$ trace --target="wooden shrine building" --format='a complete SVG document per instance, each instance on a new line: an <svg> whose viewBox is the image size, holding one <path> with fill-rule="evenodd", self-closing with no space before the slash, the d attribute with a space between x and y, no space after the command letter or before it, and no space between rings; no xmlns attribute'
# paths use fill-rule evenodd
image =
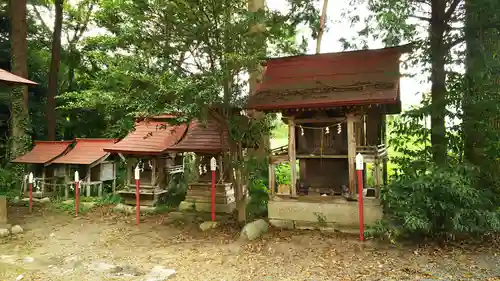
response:
<svg viewBox="0 0 500 281"><path fill-rule="evenodd" d="M211 181L210 158L215 157L217 161L216 178L216 197L215 212L229 214L233 212L236 208L236 199L234 187L230 181L228 175L224 173L223 157L223 153L228 151L229 147L228 138L228 131L218 118L215 112L210 111L205 121L201 121L196 119L190 122L186 134L179 142L168 149L169 151L182 152L189 152L196 153L197 165L199 176L195 182L188 183L188 188L185 200L179 205L179 210L184 211L211 212Z"/></svg>
<svg viewBox="0 0 500 281"><path fill-rule="evenodd" d="M386 114L398 114L401 110L399 82L400 76L399 65L400 55L411 50L409 45L375 50L368 50L287 57L267 60L262 81L257 89L257 93L249 98L248 108L266 112L280 112L289 128L289 140L288 145L274 151L270 158L270 186L271 196L268 206L268 215L271 223L284 227L309 228L328 227L339 228L350 228L359 226L357 201L355 161L356 154L361 152L366 162L373 162L378 180L385 171L387 154L386 139ZM282 194L277 194L275 186L274 165L288 161L291 166L291 180L290 189ZM365 199L365 223L370 224L381 218L382 212L378 198Z"/></svg>
<svg viewBox="0 0 500 281"><path fill-rule="evenodd" d="M116 139L88 139L76 138L74 147L66 154L53 160L49 166L53 168L55 177L63 178L66 184L65 189L65 198L68 198L69 190L69 185L73 184L75 171L79 172L81 181L80 190L86 190L86 197L90 197L92 188L97 189L97 194L100 198L103 194L103 184L107 181L111 182L113 191L115 190L116 180L116 162L112 160L109 152L104 151L105 148L115 143Z"/></svg>
<svg viewBox="0 0 500 281"><path fill-rule="evenodd" d="M187 129L187 124L173 125L169 124L169 120L176 117L172 115L161 115L150 118L141 120L137 120L134 130L129 133L126 137L113 145L105 148L105 151L117 154L126 161L127 172L125 185L125 189L118 192L127 204L135 204L135 187L134 170L137 165L141 170L140 174L141 190L140 195L141 205L155 205L167 192L167 187L169 178L169 174L183 172L183 157L177 153L169 153L167 150L178 142L183 137Z"/></svg>
<svg viewBox="0 0 500 281"><path fill-rule="evenodd" d="M54 171L54 167L49 166L55 159L67 153L70 149L70 145L74 141L35 141L32 150L23 155L12 160L13 163L26 164L28 174L32 172L35 180L33 190L34 188L33 196L36 198L40 198L54 195L57 191L55 187L59 184L65 183L55 176ZM23 188L24 194L26 194L27 186L27 176L23 181Z"/></svg>

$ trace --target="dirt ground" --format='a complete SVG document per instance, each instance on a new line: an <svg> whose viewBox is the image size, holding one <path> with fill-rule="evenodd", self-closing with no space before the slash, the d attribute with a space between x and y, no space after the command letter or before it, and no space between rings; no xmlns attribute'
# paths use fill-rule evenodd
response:
<svg viewBox="0 0 500 281"><path fill-rule="evenodd" d="M114 213L105 208L99 208L78 218L51 211L38 211L28 215L25 207L11 207L9 220L14 224L20 224L24 229L24 234L0 240L0 280L86 280L148 280L147 275L153 267L160 265L175 270L176 274L171 280L403 280L500 280L500 253L497 241L487 243L488 247L466 245L443 248L433 246L397 247L373 242L359 243L355 237L336 234L326 234L310 231L280 231L272 228L262 239L252 242L238 242L238 228L229 226L203 233L196 224L183 224L169 220L168 214L145 217L139 228L134 225L134 217ZM105 265L118 266L112 270Z"/></svg>

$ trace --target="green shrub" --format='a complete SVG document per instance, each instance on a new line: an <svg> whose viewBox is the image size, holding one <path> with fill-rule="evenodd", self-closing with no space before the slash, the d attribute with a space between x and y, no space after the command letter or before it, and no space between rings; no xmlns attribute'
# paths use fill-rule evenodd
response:
<svg viewBox="0 0 500 281"><path fill-rule="evenodd" d="M250 218L263 217L267 217L267 205L269 197L268 189L265 185L263 181L259 180L255 180L250 183L249 189L250 201L247 205L247 213Z"/></svg>
<svg viewBox="0 0 500 281"><path fill-rule="evenodd" d="M285 184L289 185L290 183L291 185L291 168L290 164L286 163L284 163L276 166L276 173L275 171L276 179L276 185Z"/></svg>
<svg viewBox="0 0 500 281"><path fill-rule="evenodd" d="M384 221L378 226L381 230L383 225L391 239L402 236L411 237L451 237L462 234L480 234L500 230L500 213L498 209L498 202L495 202L495 195L490 192L491 188L476 188L477 171L469 167L462 165L439 169L434 167L425 169L418 162L418 167L411 169L405 169L405 172L395 176L389 185L382 188L381 197L385 215Z"/></svg>

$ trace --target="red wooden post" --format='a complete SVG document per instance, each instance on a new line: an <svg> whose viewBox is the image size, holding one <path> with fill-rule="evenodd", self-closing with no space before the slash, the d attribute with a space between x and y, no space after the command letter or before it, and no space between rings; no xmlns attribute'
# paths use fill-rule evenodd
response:
<svg viewBox="0 0 500 281"><path fill-rule="evenodd" d="M210 163L212 175L211 194L211 209L212 221L215 221L215 201L216 197L215 182L216 161L215 157L212 157Z"/></svg>
<svg viewBox="0 0 500 281"><path fill-rule="evenodd" d="M140 221L140 170L138 166L136 166L135 171L136 189L136 224L139 225Z"/></svg>
<svg viewBox="0 0 500 281"><path fill-rule="evenodd" d="M79 182L79 175L78 171L75 171L74 177L75 189L75 216L78 217L79 207L79 187L80 189Z"/></svg>
<svg viewBox="0 0 500 281"><path fill-rule="evenodd" d="M364 162L363 157L359 152L356 157L356 166L358 182L358 199L359 213L360 235L360 241L364 241L364 217L363 210L364 212L363 199L363 174Z"/></svg>
<svg viewBox="0 0 500 281"><path fill-rule="evenodd" d="M30 214L32 212L33 196L32 192L33 190L33 179L34 181L33 173L30 173L28 178L29 186L29 210Z"/></svg>

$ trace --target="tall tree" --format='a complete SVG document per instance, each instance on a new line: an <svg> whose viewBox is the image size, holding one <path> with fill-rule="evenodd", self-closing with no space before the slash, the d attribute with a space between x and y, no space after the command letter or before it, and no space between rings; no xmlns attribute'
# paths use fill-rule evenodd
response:
<svg viewBox="0 0 500 281"><path fill-rule="evenodd" d="M56 140L56 129L57 125L56 112L56 98L58 90L58 78L60 66L61 56L61 38L63 14L63 0L55 0L55 18L53 36L52 41L51 60L47 96L47 108L46 110L48 137L49 140Z"/></svg>
<svg viewBox="0 0 500 281"><path fill-rule="evenodd" d="M324 0L322 8L322 12L320 20L320 25L317 38L316 49L316 54L319 54L321 51L321 43L324 32L326 17L328 4L328 0Z"/></svg>
<svg viewBox="0 0 500 281"><path fill-rule="evenodd" d="M429 69L430 73L431 87L430 103L423 103L424 109L420 109L419 116L430 115L431 122L430 137L432 160L439 165L443 165L447 162L448 152L448 135L445 122L448 113L449 97L446 85L451 73L446 71L446 67L451 63L455 47L463 41L458 38L462 33L458 25L462 22L460 6L464 0L411 0L407 1L389 0L353 0L354 4L367 4L372 13L366 20L366 28L360 31L360 35L371 36L375 39L382 39L386 45L391 46L399 44L403 41L414 43L416 48L404 66L417 66ZM353 22L361 21L357 14L350 17ZM345 47L352 47L347 41L343 39Z"/></svg>
<svg viewBox="0 0 500 281"><path fill-rule="evenodd" d="M27 0L10 0L11 29L11 68L13 73L22 77L27 78L28 74L27 62L28 58L27 35ZM11 100L11 157L14 157L24 152L27 138L26 130L28 125L29 116L28 97L28 88L24 85L13 88Z"/></svg>

